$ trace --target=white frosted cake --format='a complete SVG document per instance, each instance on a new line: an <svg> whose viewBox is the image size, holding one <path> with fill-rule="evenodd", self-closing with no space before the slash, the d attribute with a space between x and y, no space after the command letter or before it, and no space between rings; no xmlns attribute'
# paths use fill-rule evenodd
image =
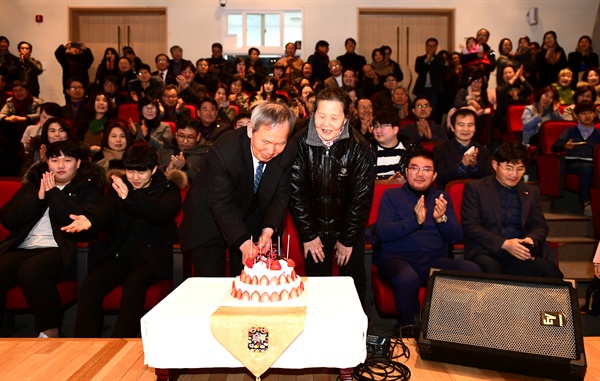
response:
<svg viewBox="0 0 600 381"><path fill-rule="evenodd" d="M232 289L231 294L234 298L245 301L266 302L274 302L283 301L299 297L304 292L304 285L301 277L296 274L294 270L294 262L290 259L268 259L261 261L256 261L250 260L243 269L241 275L235 278L232 284Z"/></svg>

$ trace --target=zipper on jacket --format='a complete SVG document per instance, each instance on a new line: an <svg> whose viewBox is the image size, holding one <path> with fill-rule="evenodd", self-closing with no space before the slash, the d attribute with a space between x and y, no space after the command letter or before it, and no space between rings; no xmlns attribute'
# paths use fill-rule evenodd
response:
<svg viewBox="0 0 600 381"><path fill-rule="evenodd" d="M325 148L325 154L323 174L324 194L329 198L328 193L330 174L330 149ZM327 221L328 216L327 212L329 207L325 207L327 208L324 208L324 213L325 221ZM327 201L329 206L329 199ZM328 232L328 230L326 227L326 232ZM330 224L324 224L327 226Z"/></svg>

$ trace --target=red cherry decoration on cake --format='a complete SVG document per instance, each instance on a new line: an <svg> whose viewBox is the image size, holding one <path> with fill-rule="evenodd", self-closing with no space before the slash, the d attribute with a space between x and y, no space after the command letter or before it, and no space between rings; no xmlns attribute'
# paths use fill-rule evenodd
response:
<svg viewBox="0 0 600 381"><path fill-rule="evenodd" d="M248 268L252 268L254 264L254 259L252 258L247 258L245 262L245 264Z"/></svg>
<svg viewBox="0 0 600 381"><path fill-rule="evenodd" d="M294 266L295 268L295 263L293 259L289 258L288 257L287 262L288 266L293 268Z"/></svg>

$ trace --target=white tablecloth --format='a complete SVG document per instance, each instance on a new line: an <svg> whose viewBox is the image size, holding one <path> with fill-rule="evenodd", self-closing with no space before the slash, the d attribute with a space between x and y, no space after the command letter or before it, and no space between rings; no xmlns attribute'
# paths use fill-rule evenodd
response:
<svg viewBox="0 0 600 381"><path fill-rule="evenodd" d="M151 367L167 369L187 368L244 367L241 363L226 350L213 336L210 330L210 317L222 301L224 296L231 288L232 278L189 278L141 319L141 332L146 364ZM351 277L310 277L305 284L308 298L305 325L305 329L271 367L276 368L296 369L322 367L337 368L348 368L356 366L366 358L366 337L368 322L362 308Z"/></svg>

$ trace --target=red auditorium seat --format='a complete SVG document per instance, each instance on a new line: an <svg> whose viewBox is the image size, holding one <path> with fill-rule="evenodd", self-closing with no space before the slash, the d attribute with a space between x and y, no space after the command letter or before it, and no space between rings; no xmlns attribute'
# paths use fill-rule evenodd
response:
<svg viewBox="0 0 600 381"><path fill-rule="evenodd" d="M523 128L522 117L525 105L509 105L507 109L506 125L507 129L507 133L503 134L502 139L503 142L512 141L522 141L522 132Z"/></svg>
<svg viewBox="0 0 600 381"><path fill-rule="evenodd" d="M174 122L170 121L164 121L162 122L168 124L173 135L175 135L176 131L176 124Z"/></svg>
<svg viewBox="0 0 600 381"><path fill-rule="evenodd" d="M284 229L282 239L282 254L285 258L288 252L288 235L289 237L289 258L292 258L295 263L295 272L301 276L306 276L306 272L304 262L304 258L302 245L300 241L289 210L288 210L284 218ZM332 271L332 276L337 276L339 273L339 267L334 263Z"/></svg>
<svg viewBox="0 0 600 381"><path fill-rule="evenodd" d="M229 104L229 107L233 108L235 111L237 116L238 115L239 115L241 111L239 106L235 104Z"/></svg>
<svg viewBox="0 0 600 381"><path fill-rule="evenodd" d="M546 121L541 125L540 132L541 152L538 156L539 189L542 195L557 197L562 197L564 189L579 192L579 183L578 176L573 174L565 174L565 165L564 152L560 153L555 153L551 151L551 147L565 129L578 125L573 121Z"/></svg>
<svg viewBox="0 0 600 381"><path fill-rule="evenodd" d="M396 316L398 315L394 298L392 287L380 279L378 275L378 268L373 263L371 267L372 283L372 288L374 296L375 305L382 316ZM424 302L426 293L426 287L421 287L419 291L419 302L422 306Z"/></svg>
<svg viewBox="0 0 600 381"><path fill-rule="evenodd" d="M442 141L430 141L426 142L422 142L420 143L423 148L431 152L433 152L434 148L438 145L442 143Z"/></svg>
<svg viewBox="0 0 600 381"><path fill-rule="evenodd" d="M13 196L22 186L21 179L16 177L0 177L0 207L7 203ZM0 241L4 240L10 232L6 229L0 224Z"/></svg>
<svg viewBox="0 0 600 381"><path fill-rule="evenodd" d="M405 126L416 123L417 120L415 119L400 119L399 126L400 130L401 129Z"/></svg>
<svg viewBox="0 0 600 381"><path fill-rule="evenodd" d="M458 222L461 222L461 213L462 199L464 187L465 183L472 181L472 179L460 179L451 181L446 185L445 190L452 202L454 211L456 216L457 216Z"/></svg>
<svg viewBox="0 0 600 381"><path fill-rule="evenodd" d="M29 313L31 312L23 294L21 287L16 286L11 288L7 291L5 309L8 311L16 313ZM77 281L73 280L60 281L56 285L59 293L62 309L66 310L76 302L78 292Z"/></svg>
<svg viewBox="0 0 600 381"><path fill-rule="evenodd" d="M276 91L276 94L285 98L286 101L289 105L290 100L289 95L286 91Z"/></svg>
<svg viewBox="0 0 600 381"><path fill-rule="evenodd" d="M376 265L372 263L371 268L371 286L374 296L375 305L380 313L385 316L397 316L397 311L394 299L392 287L380 279L378 273L378 269ZM368 221L368 226L376 222L381 198L386 190L401 187L401 184L375 184L374 196ZM421 287L419 294L419 301L421 304L424 302L426 287ZM370 246L370 245L367 241L367 245Z"/></svg>
<svg viewBox="0 0 600 381"><path fill-rule="evenodd" d="M183 105L190 110L190 116L194 119L198 119L197 109L195 105L194 104L186 103Z"/></svg>
<svg viewBox="0 0 600 381"><path fill-rule="evenodd" d="M597 238L600 237L600 145L596 145L594 148L593 161L594 167L593 184L591 190L591 198L593 218L594 224L595 234Z"/></svg>
<svg viewBox="0 0 600 381"><path fill-rule="evenodd" d="M461 222L461 212L462 200L465 182L466 183L474 180L470 179L460 179L451 181L446 185L445 191L451 199L454 211L459 223ZM455 256L459 253L464 253L464 244L460 243L452 245L452 255Z"/></svg>
<svg viewBox="0 0 600 381"><path fill-rule="evenodd" d="M369 217L367 224L370 225L376 222L379 206L384 192L389 189L397 188L402 186L402 184L382 183L376 183L374 190L374 195Z"/></svg>
<svg viewBox="0 0 600 381"><path fill-rule="evenodd" d="M128 123L130 118L134 123L139 123L140 114L137 103L123 103L118 108L117 115L118 119L121 119Z"/></svg>

